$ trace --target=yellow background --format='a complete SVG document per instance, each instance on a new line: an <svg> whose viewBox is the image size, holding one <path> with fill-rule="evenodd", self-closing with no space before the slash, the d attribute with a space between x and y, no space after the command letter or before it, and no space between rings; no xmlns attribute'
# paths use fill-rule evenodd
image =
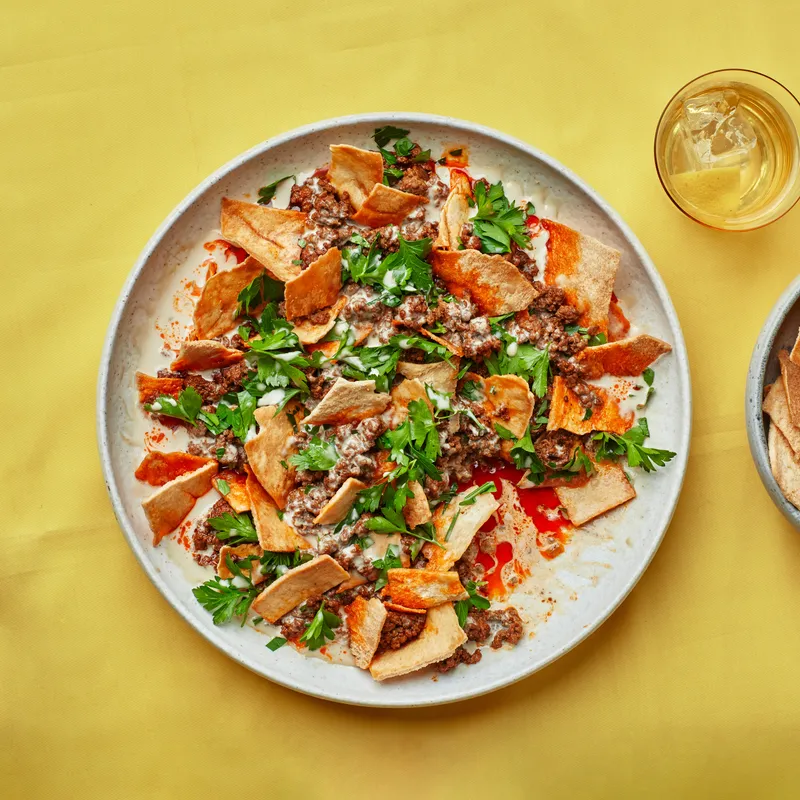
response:
<svg viewBox="0 0 800 800"><path fill-rule="evenodd" d="M800 786L800 537L773 508L750 460L744 429L743 390L751 348L771 305L798 271L800 210L759 233L723 234L703 229L676 212L660 189L652 163L652 135L661 109L680 84L709 69L741 65L764 71L800 91L797 3L742 0L643 2L433 0L213 3L206 0L3 0L0 33L0 108L2 404L2 561L0 573L0 795L11 798L259 796L297 798L358 797L797 797ZM102 341L115 299L138 253L164 216L208 173L253 144L297 125L341 114L388 109L436 112L481 122L531 142L578 172L623 215L653 257L672 295L687 337L695 399L692 453L684 492L664 545L637 588L602 630L557 663L520 684L475 701L421 711L366 711L307 698L260 679L223 656L179 619L145 577L118 531L103 484L95 444L95 383Z"/></svg>

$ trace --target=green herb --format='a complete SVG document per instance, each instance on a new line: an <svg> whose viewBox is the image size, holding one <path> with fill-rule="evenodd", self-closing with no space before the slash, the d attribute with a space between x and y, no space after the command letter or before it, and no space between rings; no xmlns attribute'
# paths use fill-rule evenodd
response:
<svg viewBox="0 0 800 800"><path fill-rule="evenodd" d="M583 421L587 421L591 419L593 415L593 411L591 408L587 408L585 412L583 417Z"/></svg>
<svg viewBox="0 0 800 800"><path fill-rule="evenodd" d="M381 571L375 583L375 591L382 589L388 582L388 578L387 574L388 570L402 567L402 562L399 556L399 548L397 545L389 544L386 552L382 559L377 559L372 562L372 566L376 569Z"/></svg>
<svg viewBox="0 0 800 800"><path fill-rule="evenodd" d="M313 558L309 553L297 550L290 552L283 552L265 551L260 558L260 564L259 569L262 575L269 577L277 577L279 573L293 569L307 562Z"/></svg>
<svg viewBox="0 0 800 800"><path fill-rule="evenodd" d="M290 456L289 463L301 470L326 471L330 469L336 464L340 457L332 441L323 440L317 436L313 436L308 447L304 450Z"/></svg>
<svg viewBox="0 0 800 800"><path fill-rule="evenodd" d="M262 616L255 616L252 620L253 625L257 625L264 621Z"/></svg>
<svg viewBox="0 0 800 800"><path fill-rule="evenodd" d="M306 247L307 246L307 242L304 238L300 238L297 243L298 245L301 249Z"/></svg>
<svg viewBox="0 0 800 800"><path fill-rule="evenodd" d="M334 614L325 610L324 600L319 609L299 640L306 643L309 650L314 651L320 649L324 645L326 640L332 640L335 638L334 629L340 626L342 622L340 618Z"/></svg>
<svg viewBox="0 0 800 800"><path fill-rule="evenodd" d="M179 419L193 425L203 403L201 395L191 386L181 391L177 400L173 397L166 395L159 395L154 403L145 404L144 408L149 412Z"/></svg>
<svg viewBox="0 0 800 800"><path fill-rule="evenodd" d="M373 135L374 140L379 148L383 148L388 144L390 140L405 137L410 131L406 129L399 128L391 125L387 125L379 128L376 128Z"/></svg>
<svg viewBox="0 0 800 800"><path fill-rule="evenodd" d="M462 148L458 148L449 151L449 155L457 157L462 155L463 151L463 149Z"/></svg>
<svg viewBox="0 0 800 800"><path fill-rule="evenodd" d="M648 387L648 390L644 399L640 404L637 404L637 409L644 409L655 391L653 384L655 375L654 370L650 368L646 368L642 373L642 377L645 383Z"/></svg>
<svg viewBox="0 0 800 800"><path fill-rule="evenodd" d="M641 418L637 424L621 436L605 432L596 433L592 438L600 443L596 453L596 460L618 461L623 455L627 456L628 466L632 468L640 467L647 472L652 472L658 467L662 467L675 457L676 453L667 450L645 447L644 442L649 435L649 427L645 418Z"/></svg>
<svg viewBox="0 0 800 800"><path fill-rule="evenodd" d="M474 187L475 203L478 212L470 220L473 224L474 232L481 240L481 248L484 253L506 253L511 251L511 241L515 242L520 248L530 247L530 239L525 222L525 216L521 208L511 205L505 195L501 182L489 186L488 192L483 181L477 181Z"/></svg>
<svg viewBox="0 0 800 800"><path fill-rule="evenodd" d="M461 511L457 509L454 514L449 525L445 535L445 541L449 541L451 535Z"/></svg>
<svg viewBox="0 0 800 800"><path fill-rule="evenodd" d="M222 479L218 479L216 482L216 486L218 490L223 496L227 496L230 492L230 486L226 480Z"/></svg>
<svg viewBox="0 0 800 800"><path fill-rule="evenodd" d="M287 643L287 639L277 636L271 639L265 646L273 652L279 649Z"/></svg>
<svg viewBox="0 0 800 800"><path fill-rule="evenodd" d="M531 433L531 428L529 424L523 437L517 440L510 452L510 454L517 468L529 470L529 479L536 484L541 483L544 478L545 471L545 467L537 455L535 451Z"/></svg>
<svg viewBox="0 0 800 800"><path fill-rule="evenodd" d="M588 338L587 345L588 347L592 347L602 345L607 343L607 338L606 334L601 332Z"/></svg>
<svg viewBox="0 0 800 800"><path fill-rule="evenodd" d="M471 491L459 502L459 506L463 506L474 505L477 497L483 494L497 492L497 487L493 481L489 481L475 488Z"/></svg>
<svg viewBox="0 0 800 800"><path fill-rule="evenodd" d="M284 295L284 284L264 274L257 277L241 290L237 298L237 307L236 316L246 316L264 303L282 299Z"/></svg>
<svg viewBox="0 0 800 800"><path fill-rule="evenodd" d="M401 168L389 166L385 168L383 172L383 178L382 183L388 186L399 180L404 176L404 172Z"/></svg>
<svg viewBox="0 0 800 800"><path fill-rule="evenodd" d="M533 203L529 201L526 205L526 210L525 212L527 216L533 216L536 214L536 210L534 205Z"/></svg>
<svg viewBox="0 0 800 800"><path fill-rule="evenodd" d="M244 442L250 430L255 424L254 412L257 406L257 399L247 389L236 393L227 394L223 396L218 404L215 412L200 411L197 418L205 424L211 434L215 436L230 428L236 437Z"/></svg>
<svg viewBox="0 0 800 800"><path fill-rule="evenodd" d="M516 438L512 432L508 429L498 423L495 423L494 426L496 432L498 436L502 439L508 440Z"/></svg>
<svg viewBox="0 0 800 800"><path fill-rule="evenodd" d="M463 628L466 622L469 612L473 607L479 609L486 610L490 608L490 601L479 593L479 588L486 585L485 581L476 582L470 580L463 586L470 596L466 599L458 601L455 605L456 612L460 626Z"/></svg>
<svg viewBox="0 0 800 800"><path fill-rule="evenodd" d="M193 595L204 608L212 614L212 620L215 625L220 625L229 621L234 617L241 617L244 626L247 613L259 590L251 586L241 589L222 581L219 577L215 577L203 584L192 589Z"/></svg>
<svg viewBox="0 0 800 800"><path fill-rule="evenodd" d="M529 343L524 343L516 346L516 351L513 356L508 356L508 345L512 343L516 344L516 340L503 329L498 327L504 345L502 350L486 358L484 362L490 374L514 374L522 377L531 383L533 393L538 397L546 397L550 364L549 343L544 350L539 350Z"/></svg>
<svg viewBox="0 0 800 800"><path fill-rule="evenodd" d="M461 395L467 399L474 402L481 402L482 398L482 393L480 384L475 381L465 381L461 389Z"/></svg>
<svg viewBox="0 0 800 800"><path fill-rule="evenodd" d="M301 259L293 259L291 263L294 265L299 266L303 266L304 264L303 260Z"/></svg>
<svg viewBox="0 0 800 800"><path fill-rule="evenodd" d="M354 347L346 345L340 348L337 354L337 360L341 365L343 376L361 380L375 380L376 390L380 392L389 392L394 378L398 362L402 351L396 346L390 343L374 347Z"/></svg>
<svg viewBox="0 0 800 800"><path fill-rule="evenodd" d="M231 544L235 544L258 541L258 536L251 517L249 513L227 512L219 516L209 518L208 523L216 532L217 538Z"/></svg>
<svg viewBox="0 0 800 800"><path fill-rule="evenodd" d="M218 447L215 452L217 459L220 459L224 457L225 453L225 448L223 447Z"/></svg>
<svg viewBox="0 0 800 800"><path fill-rule="evenodd" d="M258 204L267 205L273 198L279 185L285 181L291 179L296 180L296 176L290 175L276 180L258 190Z"/></svg>
<svg viewBox="0 0 800 800"><path fill-rule="evenodd" d="M473 366L473 360L465 358L462 362L459 371L457 375L457 381L460 381Z"/></svg>

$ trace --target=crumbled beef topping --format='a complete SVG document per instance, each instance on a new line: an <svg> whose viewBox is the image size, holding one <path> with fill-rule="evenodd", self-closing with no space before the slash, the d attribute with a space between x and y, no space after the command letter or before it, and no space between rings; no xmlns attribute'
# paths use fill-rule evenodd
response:
<svg viewBox="0 0 800 800"><path fill-rule="evenodd" d="M216 566L218 562L219 551L225 543L218 538L215 530L210 526L208 520L233 511L231 507L224 499L220 499L212 506L203 518L195 527L192 538L193 556L196 562L202 566ZM212 550L211 554L203 553L208 549Z"/></svg>
<svg viewBox="0 0 800 800"><path fill-rule="evenodd" d="M478 663L482 657L481 649L475 649L472 653L463 646L461 646L448 658L433 665L438 673L446 673L454 669L460 664L469 665Z"/></svg>
<svg viewBox="0 0 800 800"><path fill-rule="evenodd" d="M580 444L581 440L577 435L564 430L546 431L539 436L534 445L535 453L544 464L553 469L562 469L571 459L576 447Z"/></svg>
<svg viewBox="0 0 800 800"><path fill-rule="evenodd" d="M498 611L491 611L487 612L487 618L489 622L497 623L503 627L496 633L491 643L492 649L499 649L504 644L515 645L521 640L524 630L522 621L518 612L515 607L508 607Z"/></svg>
<svg viewBox="0 0 800 800"><path fill-rule="evenodd" d="M384 623L376 655L388 650L394 650L398 649L408 642L418 637L424 628L426 620L426 614L417 614L388 610L386 619Z"/></svg>

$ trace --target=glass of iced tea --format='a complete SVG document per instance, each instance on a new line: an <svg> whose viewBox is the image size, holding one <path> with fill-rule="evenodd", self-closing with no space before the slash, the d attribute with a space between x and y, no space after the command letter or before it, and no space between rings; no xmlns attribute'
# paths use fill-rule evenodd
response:
<svg viewBox="0 0 800 800"><path fill-rule="evenodd" d="M784 215L800 199L800 102L785 86L760 73L740 68L708 72L685 85L670 101L659 120L655 140L655 158L658 175L667 194L681 211L705 225L722 230L743 231L763 227Z"/></svg>

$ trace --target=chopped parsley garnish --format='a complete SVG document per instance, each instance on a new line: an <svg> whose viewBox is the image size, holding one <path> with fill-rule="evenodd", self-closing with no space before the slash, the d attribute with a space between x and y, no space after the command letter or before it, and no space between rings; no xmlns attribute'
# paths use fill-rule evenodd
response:
<svg viewBox="0 0 800 800"><path fill-rule="evenodd" d="M644 442L649 435L649 429L646 418L641 418L638 423L624 434L620 435L604 432L595 433L592 438L600 443L595 456L597 460L617 461L623 456L627 456L627 463L630 468L640 467L647 472L653 472L658 467L662 467L677 454L668 450L645 447Z"/></svg>
<svg viewBox="0 0 800 800"><path fill-rule="evenodd" d="M251 585L245 588L238 588L227 581L222 581L218 576L192 589L193 595L204 608L212 614L212 620L215 625L221 625L236 617L242 617L241 625L244 625L248 611L259 590Z"/></svg>
<svg viewBox="0 0 800 800"><path fill-rule="evenodd" d="M607 343L607 338L606 334L601 332L601 333L596 334L588 337L587 346L592 347L602 345Z"/></svg>
<svg viewBox="0 0 800 800"><path fill-rule="evenodd" d="M271 639L266 645L267 648L273 652L277 651L279 649L287 643L287 639L277 636Z"/></svg>
<svg viewBox="0 0 800 800"><path fill-rule="evenodd" d="M297 550L290 552L281 552L265 551L260 558L260 562L259 569L262 575L274 579L289 570L297 567L305 563L313 558L309 553Z"/></svg>
<svg viewBox="0 0 800 800"><path fill-rule="evenodd" d="M529 343L517 344L511 335L499 328L504 345L503 349L498 353L494 353L485 359L485 364L490 374L512 374L521 376L530 383L533 393L538 397L543 398L547 393L547 388L550 371L549 343L544 350L539 350ZM516 349L513 355L509 355L508 348L511 343Z"/></svg>
<svg viewBox="0 0 800 800"><path fill-rule="evenodd" d="M478 592L479 588L486 585L485 581L476 582L470 580L465 583L464 588L468 592L469 598L456 602L455 609L460 626L463 628L466 622L469 612L473 607L484 610L488 610L491 604L489 600Z"/></svg>
<svg viewBox="0 0 800 800"><path fill-rule="evenodd" d="M208 525L216 531L217 538L229 544L237 544L258 541L258 536L251 517L249 513L227 512L219 516L208 518Z"/></svg>
<svg viewBox="0 0 800 800"><path fill-rule="evenodd" d="M159 395L155 402L144 405L145 409L150 412L179 419L193 425L203 403L201 395L193 387L189 386L181 391L177 399L168 395Z"/></svg>
<svg viewBox="0 0 800 800"><path fill-rule="evenodd" d="M516 438L512 432L508 429L498 423L494 424L495 431L501 439L510 440Z"/></svg>
<svg viewBox="0 0 800 800"><path fill-rule="evenodd" d="M211 434L216 436L230 428L236 437L242 441L246 439L251 428L255 427L255 419L254 414L257 404L257 398L245 389L239 392L225 395L220 399L215 412L209 412L201 411L198 415L198 419L205 424Z"/></svg>
<svg viewBox="0 0 800 800"><path fill-rule="evenodd" d="M522 249L530 247L530 239L525 222L525 214L521 208L511 205L505 195L501 182L491 185L488 190L482 181L477 181L474 186L475 205L478 211L470 220L474 228L474 234L481 239L481 248L484 253L494 254L510 252L512 240Z"/></svg>
<svg viewBox="0 0 800 800"><path fill-rule="evenodd" d="M474 505L477 497L483 494L497 492L497 487L493 481L489 481L475 488L471 491L459 502L459 506L463 506Z"/></svg>
<svg viewBox="0 0 800 800"><path fill-rule="evenodd" d="M301 470L322 471L330 470L337 462L340 457L332 441L323 440L318 436L313 436L307 448L290 456L289 463Z"/></svg>
<svg viewBox="0 0 800 800"><path fill-rule="evenodd" d="M388 581L387 573L389 569L402 568L402 562L399 556L399 546L391 544L387 548L385 555L380 559L373 560L372 566L380 572L379 576L375 583L375 590L378 591L387 585Z"/></svg>
<svg viewBox="0 0 800 800"><path fill-rule="evenodd" d="M475 381L465 381L461 389L461 395L467 399L474 402L481 402L483 395L480 384Z"/></svg>
<svg viewBox="0 0 800 800"><path fill-rule="evenodd" d="M335 638L334 629L340 626L342 622L340 618L334 614L325 610L324 600L312 621L308 625L304 633L300 638L300 642L306 643L310 651L318 650L325 644L326 640L332 640Z"/></svg>
<svg viewBox="0 0 800 800"><path fill-rule="evenodd" d="M216 487L222 496L227 496L230 492L230 486L226 480L222 479L218 479L216 482Z"/></svg>
<svg viewBox="0 0 800 800"><path fill-rule="evenodd" d="M411 131L390 125L389 125L378 128L376 128L373 135L373 138L379 148L384 148L392 139L396 139L404 137Z"/></svg>
<svg viewBox="0 0 800 800"><path fill-rule="evenodd" d="M655 375L654 370L650 368L646 368L642 373L642 377L645 383L648 387L648 390L644 399L641 403L637 405L637 409L644 409L655 391L653 387L654 379Z"/></svg>
<svg viewBox="0 0 800 800"><path fill-rule="evenodd" d="M441 474L434 464L440 453L440 443L435 421L430 409L424 401L412 400L408 407L408 418L396 428L388 431L379 438L380 447L390 450L390 458L397 465L390 475L390 480L406 476L408 480L421 480L426 473L435 480L441 480Z"/></svg>
<svg viewBox="0 0 800 800"><path fill-rule="evenodd" d="M273 198L279 185L287 180L291 179L296 180L296 176L290 175L276 180L258 190L258 204L265 205L269 204Z"/></svg>
<svg viewBox="0 0 800 800"><path fill-rule="evenodd" d="M390 342L389 344L372 347L355 347L347 346L341 347L337 353L337 361L341 364L343 376L359 380L374 380L376 385L376 391L389 393L402 350Z"/></svg>
<svg viewBox="0 0 800 800"><path fill-rule="evenodd" d="M284 295L284 284L264 274L257 277L241 290L238 296L237 316L246 316L264 303L282 299Z"/></svg>

